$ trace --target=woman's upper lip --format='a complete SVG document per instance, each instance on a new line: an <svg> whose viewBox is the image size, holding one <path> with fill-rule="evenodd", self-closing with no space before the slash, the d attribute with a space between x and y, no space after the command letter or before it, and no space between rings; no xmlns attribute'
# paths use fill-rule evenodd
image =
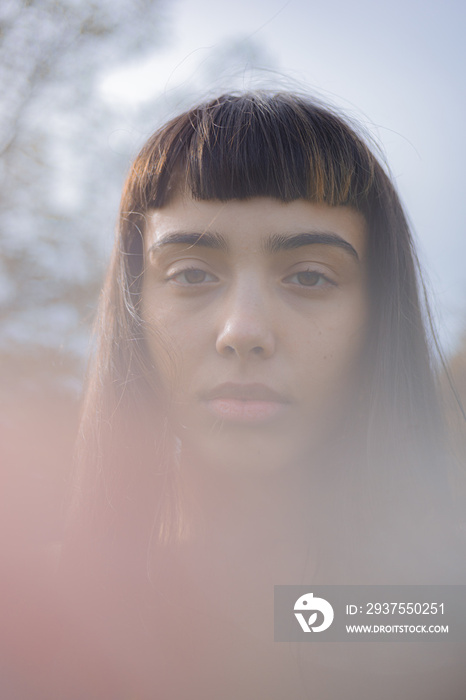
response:
<svg viewBox="0 0 466 700"><path fill-rule="evenodd" d="M267 385L260 383L241 383L228 382L217 385L203 395L204 400L225 399L232 399L248 401L265 401L285 403L290 403L287 398Z"/></svg>

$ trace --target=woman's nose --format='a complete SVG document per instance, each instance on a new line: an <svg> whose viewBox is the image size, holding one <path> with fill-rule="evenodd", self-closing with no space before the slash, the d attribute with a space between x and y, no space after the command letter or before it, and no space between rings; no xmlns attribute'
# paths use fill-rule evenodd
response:
<svg viewBox="0 0 466 700"><path fill-rule="evenodd" d="M235 290L230 296L224 299L224 307L221 313L220 330L217 337L216 346L217 352L223 356L237 356L241 358L257 356L265 359L274 355L276 342L274 333L271 327L270 310L269 305L261 289L254 285L248 285L243 288Z"/></svg>

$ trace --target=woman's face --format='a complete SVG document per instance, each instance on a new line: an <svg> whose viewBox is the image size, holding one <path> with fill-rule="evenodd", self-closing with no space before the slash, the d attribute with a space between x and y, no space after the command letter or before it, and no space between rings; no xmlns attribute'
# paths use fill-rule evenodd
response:
<svg viewBox="0 0 466 700"><path fill-rule="evenodd" d="M313 204L301 199L287 204L273 198L221 201L198 201L180 193L166 206L148 213L145 237L145 265L142 295L142 314L147 326L147 344L154 364L158 366L160 328L169 341L175 369L164 377L173 395L171 416L184 449L204 466L241 470L279 469L306 460L307 465L335 435L357 402L360 364L368 314L366 283L366 229L364 217L352 208Z"/></svg>

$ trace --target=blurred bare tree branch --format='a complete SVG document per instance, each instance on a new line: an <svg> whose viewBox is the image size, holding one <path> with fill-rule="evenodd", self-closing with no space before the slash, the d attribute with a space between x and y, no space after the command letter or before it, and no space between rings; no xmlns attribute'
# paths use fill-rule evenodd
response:
<svg viewBox="0 0 466 700"><path fill-rule="evenodd" d="M0 155L11 146L19 132L28 107L35 95L48 84L55 82L76 82L77 76L82 81L85 77L90 78L97 72L116 62L122 62L129 56L134 56L135 52L152 49L162 42L160 1L150 0L115 0L104 2L65 0L4 0L0 9L0 82L9 98L5 102L0 126L1 138Z"/></svg>
<svg viewBox="0 0 466 700"><path fill-rule="evenodd" d="M123 173L127 165L126 159L107 145L115 116L99 97L96 84L103 73L162 45L168 30L162 0L4 0L0 6L0 85L3 98L0 109L0 242L2 253L0 261L0 355L3 375L35 374L42 363L47 374L78 376L88 329L82 319L92 314L99 284L105 247L105 235L112 227Z"/></svg>

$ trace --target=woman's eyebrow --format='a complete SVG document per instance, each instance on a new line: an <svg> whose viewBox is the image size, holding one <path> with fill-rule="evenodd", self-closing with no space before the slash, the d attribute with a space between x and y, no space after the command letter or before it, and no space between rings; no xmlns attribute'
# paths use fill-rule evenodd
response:
<svg viewBox="0 0 466 700"><path fill-rule="evenodd" d="M356 250L351 244L335 233L323 232L306 232L302 233L289 235L278 234L274 234L267 238L264 243L264 248L266 252L275 253L282 251L290 250L309 245L327 245L339 247L353 256L359 261L359 256Z"/></svg>
<svg viewBox="0 0 466 700"><path fill-rule="evenodd" d="M220 233L209 231L200 232L174 231L164 236L150 246L148 252L154 254L166 246L173 245L185 245L189 247L199 246L228 251L228 246L225 238Z"/></svg>

